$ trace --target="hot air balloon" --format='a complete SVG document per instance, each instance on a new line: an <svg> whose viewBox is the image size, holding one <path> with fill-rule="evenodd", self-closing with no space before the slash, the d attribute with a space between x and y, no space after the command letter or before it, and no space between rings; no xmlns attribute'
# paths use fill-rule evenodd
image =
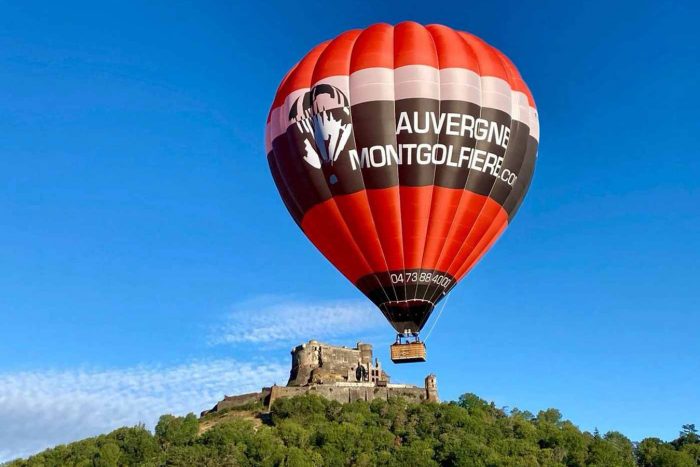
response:
<svg viewBox="0 0 700 467"><path fill-rule="evenodd" d="M394 362L425 361L425 346L418 335L438 302L472 269L512 220L529 187L535 164L539 136L538 117L532 95L514 65L503 53L473 35L443 26L404 22L396 25L376 24L362 30L350 30L315 47L286 73L277 91L267 120L265 143L270 171L286 208L307 237L334 266L377 306L398 333L390 354Z"/></svg>

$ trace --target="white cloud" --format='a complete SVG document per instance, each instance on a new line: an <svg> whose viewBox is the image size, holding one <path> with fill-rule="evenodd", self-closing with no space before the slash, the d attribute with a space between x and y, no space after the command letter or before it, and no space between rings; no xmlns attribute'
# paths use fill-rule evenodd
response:
<svg viewBox="0 0 700 467"><path fill-rule="evenodd" d="M144 423L151 429L161 414L169 413L181 415L191 411L198 412L211 407L226 394L253 392L276 381L286 381L289 372L287 362L241 362L229 359L189 363L171 367L141 366L121 369L101 370L88 369L64 371L0 373L0 462L31 454L52 446L107 432L119 427Z"/></svg>
<svg viewBox="0 0 700 467"><path fill-rule="evenodd" d="M143 423L152 429L160 415L167 413L181 415L210 408L225 395L257 391L263 386L286 381L289 375L288 356L286 352L272 360L256 362L227 359L201 361L167 367L150 365L113 369L78 369L0 373L0 462L29 455L49 447L108 432L116 428ZM209 338L211 342L253 347L255 355L277 344L294 345L312 338L321 339L344 338L372 341L368 333L390 336L391 332L380 312L366 301L336 301L306 302L285 297L261 297L236 305L220 326L212 328Z"/></svg>
<svg viewBox="0 0 700 467"><path fill-rule="evenodd" d="M311 339L327 339L347 336L356 339L366 337L366 333L389 331L388 326L381 314L373 305L366 301L317 301L308 303L293 299L277 297L268 297L245 302L235 306L222 325L215 327L210 334L210 342L214 344L228 343L233 344L249 343L284 344L296 344Z"/></svg>

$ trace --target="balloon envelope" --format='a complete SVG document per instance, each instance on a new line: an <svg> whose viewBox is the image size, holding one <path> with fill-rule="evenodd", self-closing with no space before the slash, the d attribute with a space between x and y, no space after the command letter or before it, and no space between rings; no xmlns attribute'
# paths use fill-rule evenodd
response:
<svg viewBox="0 0 700 467"><path fill-rule="evenodd" d="M410 21L396 25L377 24L362 30L351 30L315 47L290 70L281 83L271 107L266 128L266 150L271 173L287 209L309 239L336 268L374 302L398 332L420 332L437 302L468 272L508 226L527 191L534 171L539 135L537 111L530 92L509 58L477 37L439 25L423 26Z"/></svg>

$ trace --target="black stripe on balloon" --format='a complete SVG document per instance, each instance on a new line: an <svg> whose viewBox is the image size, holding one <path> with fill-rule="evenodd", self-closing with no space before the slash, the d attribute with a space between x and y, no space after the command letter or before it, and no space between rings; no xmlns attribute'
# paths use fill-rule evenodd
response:
<svg viewBox="0 0 700 467"><path fill-rule="evenodd" d="M432 123L429 115L439 115L441 102L434 99L414 98L395 101L395 125L385 130L396 132L396 144L405 148L416 148L411 150L412 156L406 154L402 157L412 157L409 164L399 164L399 177L400 185L418 187L432 185L434 180L436 165L417 163L419 145L434 146L438 141L439 133L432 131L423 131L423 129L429 129ZM414 131L399 131L400 119L402 115L417 117L407 119ZM372 112L372 102L368 102L369 107L363 110Z"/></svg>
<svg viewBox="0 0 700 467"><path fill-rule="evenodd" d="M387 301L402 301L415 298L414 294L417 288L420 298L429 288L436 287L445 292L455 281L454 277L444 272L431 269L404 269L380 272L376 272L362 277L355 282L356 286L374 303L378 306ZM377 278L382 286L377 288ZM439 298L433 301L438 303Z"/></svg>
<svg viewBox="0 0 700 467"><path fill-rule="evenodd" d="M396 149L396 139L395 130L396 126L395 105L394 101L372 101L351 106L355 144L357 148L363 148L375 146L391 146ZM361 168L366 188L386 188L399 185L399 177L396 165L385 165L377 167Z"/></svg>
<svg viewBox="0 0 700 467"><path fill-rule="evenodd" d="M292 217L296 224L300 226L303 215L303 213L296 202L291 195L289 189L286 184L281 175L275 159L272 153L267 158L271 173L276 186L285 206Z"/></svg>
<svg viewBox="0 0 700 467"><path fill-rule="evenodd" d="M283 197L294 200L294 210L300 211L302 216L312 207L336 195L350 194L365 189L378 189L396 186L423 186L434 185L447 188L462 189L490 197L512 215L527 190L534 167L537 142L530 134L530 129L524 122L512 121L507 113L467 102L417 98L395 101L374 101L327 110L306 119L302 118L291 124L285 133L274 138L268 158L274 160L277 173L272 175ZM451 113L479 118L509 127L511 131L506 150L495 141L476 140L468 131L460 135L447 134L447 124L443 122L440 134L425 129L436 126L429 120L436 110L439 102L440 115ZM413 133L395 131L402 114L410 116ZM461 153L462 147L478 150L476 169ZM498 176L493 169L484 169L495 158L503 158ZM426 151L420 152L419 145L433 146L439 140L439 146L433 150L426 164ZM403 145L401 165L396 169L399 151L397 143ZM347 124L351 123L351 134L344 135ZM280 188L280 181L284 182L284 189Z"/></svg>
<svg viewBox="0 0 700 467"><path fill-rule="evenodd" d="M531 136L529 136L523 163L517 180L510 195L506 200L503 206L509 216L509 222L512 220L522 203L530 187L534 173L537 154L538 142Z"/></svg>
<svg viewBox="0 0 700 467"><path fill-rule="evenodd" d="M511 130L509 143L504 155L503 164L501 168L501 177L497 177L489 196L500 205L505 207L506 200L510 197L522 174L522 169L530 135L528 126L522 122L515 120L511 121ZM512 184L508 183L514 173L517 177Z"/></svg>

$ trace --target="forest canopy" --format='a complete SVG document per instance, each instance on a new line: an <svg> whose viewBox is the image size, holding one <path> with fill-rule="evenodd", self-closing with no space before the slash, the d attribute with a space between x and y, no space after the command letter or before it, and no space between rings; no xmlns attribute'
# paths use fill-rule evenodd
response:
<svg viewBox="0 0 700 467"><path fill-rule="evenodd" d="M223 417L213 414L201 420L192 414L182 417L167 415L161 417L153 433L142 426L120 428L110 433L50 449L24 460L12 461L8 466L113 466L130 465L153 466L402 466L595 466L692 467L700 465L700 438L694 424L684 425L677 439L671 442L649 437L636 444L619 432L597 433L582 432L555 409L547 409L534 414L516 409L504 410L471 394L464 394L457 402L437 403L410 403L400 398L341 404L312 395L276 400L269 414L258 414L263 422L244 417ZM204 421L208 423L206 432L202 429Z"/></svg>

